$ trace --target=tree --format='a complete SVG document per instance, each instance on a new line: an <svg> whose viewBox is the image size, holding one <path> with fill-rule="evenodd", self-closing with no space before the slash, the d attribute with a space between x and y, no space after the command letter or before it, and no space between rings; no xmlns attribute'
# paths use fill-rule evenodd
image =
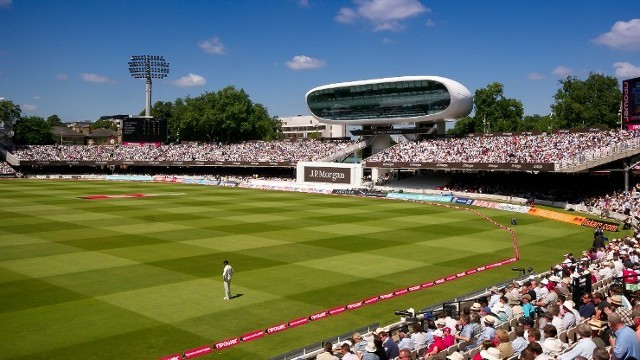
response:
<svg viewBox="0 0 640 360"><path fill-rule="evenodd" d="M481 88L475 91L474 99L476 131L486 129L489 131L514 131L518 129L523 118L524 112L522 102L515 99L505 98L503 91L503 84L496 82L490 84L485 88ZM481 125L480 129L477 125Z"/></svg>
<svg viewBox="0 0 640 360"><path fill-rule="evenodd" d="M485 88L480 88L475 91L474 98L474 103L475 113L473 117L469 117L459 120L456 124L454 128L448 132L452 134L464 134L473 132L496 131L514 131L518 130L522 123L524 112L523 106L520 100L518 100L504 97L503 86L501 83L495 82L490 84Z"/></svg>
<svg viewBox="0 0 640 360"><path fill-rule="evenodd" d="M591 72L586 80L580 80L574 76L569 76L565 79L559 81L560 87L554 96L555 103L551 107L553 113L563 128L601 126L612 128L619 126L620 119L618 112L620 108L621 93L617 78Z"/></svg>
<svg viewBox="0 0 640 360"><path fill-rule="evenodd" d="M62 121L58 115L56 114L49 116L46 120L47 124L51 127L56 126L61 126L63 125Z"/></svg>
<svg viewBox="0 0 640 360"><path fill-rule="evenodd" d="M174 114L174 104L169 101L161 102L163 101L158 101L151 107L151 114L154 118L158 119L162 119L167 120L169 141L178 141L178 132L179 128L178 123L174 119L173 112ZM143 110L140 115L144 115L144 110Z"/></svg>
<svg viewBox="0 0 640 360"><path fill-rule="evenodd" d="M0 131L5 131L8 136L13 127L15 122L21 118L21 110L19 106L15 104L11 101L5 100L0 100Z"/></svg>
<svg viewBox="0 0 640 360"><path fill-rule="evenodd" d="M519 130L524 131L534 131L549 132L563 128L555 116L549 115L542 116L542 115L535 114L531 115L525 116L523 121Z"/></svg>
<svg viewBox="0 0 640 360"><path fill-rule="evenodd" d="M93 132L93 130L102 128L106 129L110 129L114 131L117 131L117 126L113 121L106 119L99 119L94 122L94 123L90 125L90 128Z"/></svg>
<svg viewBox="0 0 640 360"><path fill-rule="evenodd" d="M277 118L269 116L267 109L263 105L253 103L244 89L238 90L232 86L228 86L217 92L208 92L193 98L177 99L171 108L171 119L169 123L170 134L173 138L188 141L220 142L231 143L249 140L270 140L278 138L280 125Z"/></svg>
<svg viewBox="0 0 640 360"><path fill-rule="evenodd" d="M460 119L455 123L454 127L449 130L448 129L448 133L454 135L462 135L476 132L475 129L475 119L472 117L467 116L467 117Z"/></svg>
<svg viewBox="0 0 640 360"><path fill-rule="evenodd" d="M51 128L44 118L35 116L34 116L20 118L15 124L14 129L15 133L14 138L14 143L19 144L36 144L38 145L53 144L53 138L51 132Z"/></svg>

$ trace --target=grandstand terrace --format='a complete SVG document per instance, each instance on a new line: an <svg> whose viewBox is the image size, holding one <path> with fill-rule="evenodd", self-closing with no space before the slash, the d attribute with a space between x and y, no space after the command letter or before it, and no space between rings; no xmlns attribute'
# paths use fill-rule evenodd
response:
<svg viewBox="0 0 640 360"><path fill-rule="evenodd" d="M0 177L11 177L15 176L16 172L15 171L8 163L4 161L0 161Z"/></svg>
<svg viewBox="0 0 640 360"><path fill-rule="evenodd" d="M366 167L436 169L481 170L519 170L565 172L582 171L598 165L632 156L640 153L640 139L635 131L618 130L604 131L597 129L587 129L580 131L557 131L551 134L541 133L516 133L482 134L461 138L451 138L410 142L402 142L371 156L365 160Z"/></svg>
<svg viewBox="0 0 640 360"><path fill-rule="evenodd" d="M18 147L10 154L18 159L18 166L54 166L58 165L83 166L111 165L146 166L268 166L293 167L300 161L332 161L343 158L364 147L365 143L350 141L322 142L314 140L301 141L251 142L225 145L217 144L198 144L192 143L155 146L65 145L34 145Z"/></svg>

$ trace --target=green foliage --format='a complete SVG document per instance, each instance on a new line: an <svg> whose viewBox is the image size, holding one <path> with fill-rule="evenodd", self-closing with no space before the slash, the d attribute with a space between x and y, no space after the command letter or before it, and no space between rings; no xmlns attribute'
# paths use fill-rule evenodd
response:
<svg viewBox="0 0 640 360"><path fill-rule="evenodd" d="M11 101L6 100L2 100L0 103L0 122L3 123L5 127L9 128L13 126L16 121L21 118L21 110L19 105L15 104Z"/></svg>
<svg viewBox="0 0 640 360"><path fill-rule="evenodd" d="M619 124L620 118L618 113L620 106L621 94L617 78L600 74L591 73L586 80L580 80L574 76L569 76L564 80L559 81L560 87L554 96L555 103L551 107L554 115L562 128L569 128L599 126L604 126L610 128L616 128Z"/></svg>
<svg viewBox="0 0 640 360"><path fill-rule="evenodd" d="M544 131L582 127L601 126L612 128L619 126L619 111L621 95L617 79L613 77L591 73L586 80L580 80L574 76L569 76L564 80L559 81L560 87L554 96L555 103L551 106L552 114L547 116L535 115L525 117L521 101L505 97L503 93L503 85L497 81L475 91L474 100L475 113L473 117L467 117L458 121L453 129L449 130L450 134L460 135L474 132L521 131Z"/></svg>
<svg viewBox="0 0 640 360"><path fill-rule="evenodd" d="M550 115L541 116L543 115L534 114L536 115L525 116L523 121L519 130L522 131L534 131L549 132L555 130L561 129L563 128L557 119Z"/></svg>
<svg viewBox="0 0 640 360"><path fill-rule="evenodd" d="M57 114L56 114L49 116L46 120L47 124L51 127L56 126L62 126L63 124L62 120L60 118Z"/></svg>
<svg viewBox="0 0 640 360"><path fill-rule="evenodd" d="M504 97L503 84L496 82L490 84L485 88L476 89L474 96L474 103L475 113L473 117L469 117L459 120L456 124L454 128L449 131L450 134L456 134L460 135L474 132L497 131L517 131L521 126L524 113L522 102L518 100Z"/></svg>
<svg viewBox="0 0 640 360"><path fill-rule="evenodd" d="M24 117L17 120L14 127L15 134L13 140L15 144L52 144L54 143L51 131L51 127L43 117L31 116L29 117Z"/></svg>
<svg viewBox="0 0 640 360"><path fill-rule="evenodd" d="M456 122L454 127L449 130L448 133L454 135L462 135L475 132L475 119L472 117L467 116L467 117L461 119Z"/></svg>
<svg viewBox="0 0 640 360"><path fill-rule="evenodd" d="M253 103L245 91L229 86L217 92L207 92L196 97L177 98L174 103L168 102L156 102L151 111L152 116L167 119L169 132L170 141L195 141L232 143L250 140L273 140L278 138L280 126L277 117L270 117L266 108L260 104Z"/></svg>
<svg viewBox="0 0 640 360"><path fill-rule="evenodd" d="M96 120L93 124L91 124L90 128L93 132L93 130L102 128L106 129L110 129L116 131L117 127L115 123L109 120L105 119L98 119L100 120Z"/></svg>

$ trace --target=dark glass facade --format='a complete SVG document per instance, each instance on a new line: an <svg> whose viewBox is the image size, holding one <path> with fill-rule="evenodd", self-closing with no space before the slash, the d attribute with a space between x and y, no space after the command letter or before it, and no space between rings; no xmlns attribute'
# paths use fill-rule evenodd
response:
<svg viewBox="0 0 640 360"><path fill-rule="evenodd" d="M415 81L398 81L331 88L314 91L307 95L307 104L310 110L316 117L332 120L390 119L420 117L435 114L446 109L451 104L451 97L445 85L439 82L430 80L419 80Z"/></svg>

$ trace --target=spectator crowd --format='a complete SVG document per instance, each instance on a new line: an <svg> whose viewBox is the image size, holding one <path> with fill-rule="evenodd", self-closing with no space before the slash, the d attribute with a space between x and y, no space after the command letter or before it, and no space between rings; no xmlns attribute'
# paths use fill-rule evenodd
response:
<svg viewBox="0 0 640 360"><path fill-rule="evenodd" d="M14 169L6 162L4 161L0 161L0 175L12 175L16 173Z"/></svg>
<svg viewBox="0 0 640 360"><path fill-rule="evenodd" d="M12 153L21 160L28 161L219 161L242 162L292 162L321 160L341 152L357 144L351 141L325 142L311 140L298 142L250 142L224 145L220 144L197 144L193 143L162 145L161 146L147 145L112 146L108 145L33 145L16 147Z"/></svg>
<svg viewBox="0 0 640 360"><path fill-rule="evenodd" d="M527 135L455 138L428 140L417 142L401 142L370 157L365 161L373 162L450 163L541 163L561 164L565 166L582 162L586 159L597 158L609 154L612 147L638 147L638 138L636 132L623 130L573 133L558 133L538 135Z"/></svg>

